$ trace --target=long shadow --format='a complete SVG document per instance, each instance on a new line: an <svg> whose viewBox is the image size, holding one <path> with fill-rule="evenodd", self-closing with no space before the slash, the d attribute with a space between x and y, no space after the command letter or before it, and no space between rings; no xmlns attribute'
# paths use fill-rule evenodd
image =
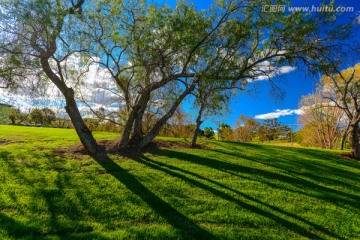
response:
<svg viewBox="0 0 360 240"><path fill-rule="evenodd" d="M161 171L172 176L183 180L209 192L216 196L228 201L230 201L236 204L240 207L250 211L256 213L269 219L302 236L313 239L325 239L315 234L310 232L304 228L298 225L264 210L256 207L250 204L239 200L226 193L211 187L205 184L183 175L164 168L150 162L153 160L143 156L141 158L137 158L136 161L154 169Z"/></svg>
<svg viewBox="0 0 360 240"><path fill-rule="evenodd" d="M329 161L330 160L338 165L343 165L354 169L358 171L360 170L360 162L354 159L347 159L338 155L334 153L327 152L315 149L305 148L301 148L293 147L295 148L276 146L265 145L250 143L236 143L232 142L225 145L217 142L214 144L230 150L239 151L236 147L243 146L257 150L264 151L274 150L272 153L280 152L293 154L296 153L312 158L316 157L317 159L325 161ZM229 145L234 147L230 149ZM344 173L349 171L341 170L345 172ZM336 170L340 170L338 167Z"/></svg>
<svg viewBox="0 0 360 240"><path fill-rule="evenodd" d="M13 219L14 218L9 217L2 213L0 213L0 229L5 230L9 237L10 236L16 238L22 238L27 237L29 240L29 236L30 237L35 239L37 235L38 236L44 235L39 231L39 230L34 227L27 226L24 224Z"/></svg>
<svg viewBox="0 0 360 240"><path fill-rule="evenodd" d="M162 168L163 168L162 171L166 168L173 171L176 171L193 176L199 179L204 180L208 182L218 186L222 188L233 192L251 201L255 202L273 210L279 213L283 214L300 221L312 227L317 230L322 232L328 235L329 236L339 239L343 239L342 237L336 234L317 224L311 222L294 214L290 213L287 212L279 208L266 203L250 196L237 190L231 188L225 185L213 180L204 177L196 173L185 170L174 166L159 162L153 160L147 157L144 156L140 157L146 161L146 162L142 161L138 159L135 161L137 161L143 164L149 163L154 164ZM149 167L153 167L153 165Z"/></svg>
<svg viewBox="0 0 360 240"><path fill-rule="evenodd" d="M258 157L256 158L235 153L232 153L237 150L231 148L232 152L225 151L218 149L213 149L209 151L211 151L246 159L268 165L269 166L283 170L294 175L299 176L299 173L293 170L296 167L306 169L307 171L301 173L301 176L305 176L320 182L325 182L329 184L336 185L340 185L347 188L352 188L357 191L360 191L360 188L351 184L328 177L321 176L321 173L325 173L327 175L335 176L344 180L346 179L357 182L360 181L360 177L357 176L356 173L347 170L334 167L320 162L304 161L295 155L294 159L294 152L298 152L296 150L291 154L287 155L274 153L271 158L269 156L265 156L265 158ZM330 155L317 155L311 154L314 152L318 152L313 150L309 153L306 151L301 151L304 158L313 158L316 156L316 159L329 161L330 160L336 163L346 161L344 160L338 160L336 156ZM283 157L288 155L289 159ZM252 147L257 148L257 146L253 146L249 144ZM353 163L355 166L360 164ZM276 161L272 161L275 157Z"/></svg>
<svg viewBox="0 0 360 240"><path fill-rule="evenodd" d="M334 204L338 204L338 202L344 203L359 209L360 196L355 195L326 187L314 183L308 180L277 173L249 167L231 163L218 160L210 158L205 158L195 155L183 152L179 152L165 149L162 149L155 152L159 155L170 156L176 157L179 160L190 162L196 164L201 165L212 168L216 170L226 172L226 173L233 172L238 172L242 173L256 176L260 176L264 178L276 180L286 183L290 183L295 186L302 189L309 189L307 190L323 193L327 195L325 200L330 201ZM252 161L256 160L255 158L251 158L247 156L242 156L242 158ZM332 198L328 196L329 193L332 194ZM312 197L319 197L317 194ZM258 180L255 176L253 180Z"/></svg>
<svg viewBox="0 0 360 240"><path fill-rule="evenodd" d="M356 181L358 178L353 172L337 169L333 167L319 163L314 164L313 162L307 163L309 161L303 161L296 159L291 160L277 155L275 155L276 161L270 161L273 160L268 157L264 159L258 157L256 158L247 156L243 156L240 154L233 153L217 149L212 149L210 151L228 155L239 158L250 160L254 162L258 162L275 168L283 170L294 175L299 176L299 173L293 170L296 167L306 169L307 171L301 173L301 175L315 180L321 182L325 182L334 185L339 185L348 188L352 188L357 191L360 191L360 188L351 184L328 177L321 176L321 173L324 173L342 178L343 179L351 179L351 181ZM295 156L288 156L292 158Z"/></svg>
<svg viewBox="0 0 360 240"><path fill-rule="evenodd" d="M40 196L47 203L47 209L46 213L49 213L50 217L45 220L41 217L40 222L48 227L48 229L42 232L37 225L25 224L18 221L0 212L0 231L1 231L11 237L25 239L49 239L49 236L55 236L59 239L94 239L103 240L110 239L93 232L92 227L77 223L76 228L67 224L63 225L58 219L60 214L68 218L78 219L79 215L78 209L73 207L71 214L64 213L63 209L58 204L58 199L64 197L63 189L65 185L69 186L69 182L59 175L57 175L56 184L56 188L49 189L47 188L39 188L34 191L34 200L38 200ZM15 159L10 152L0 152L0 161L6 164L7 170L11 175L16 177L22 184L30 187L34 187L34 181L27 178L19 168L18 164L13 163ZM30 202L28 207L32 210L36 209L37 202ZM16 197L11 193L4 192L3 194L8 194L15 203L18 202ZM15 211L24 214L21 207ZM69 199L68 201L69 205L76 206ZM27 169L30 166L26 166Z"/></svg>
<svg viewBox="0 0 360 240"><path fill-rule="evenodd" d="M132 175L122 168L106 155L102 154L97 156L93 156L94 160L99 164L110 174L115 178L122 183L131 191L138 196L145 202L158 214L166 220L166 221L180 232L182 238L187 239L215 239L217 238L199 226L193 221L178 211L156 195L148 189Z"/></svg>

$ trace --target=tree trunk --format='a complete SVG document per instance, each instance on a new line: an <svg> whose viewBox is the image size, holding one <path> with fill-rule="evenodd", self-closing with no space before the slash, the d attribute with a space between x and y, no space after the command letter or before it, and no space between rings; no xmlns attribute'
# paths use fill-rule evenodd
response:
<svg viewBox="0 0 360 240"><path fill-rule="evenodd" d="M191 146L192 148L196 147L196 145L198 134L200 129L200 125L201 125L203 121L201 121L201 119L204 107L204 104L201 104L198 115L196 121L196 125L192 140Z"/></svg>
<svg viewBox="0 0 360 240"><path fill-rule="evenodd" d="M132 109L129 116L124 128L123 131L119 146L118 145L118 150L121 151L125 149L129 146L129 144L133 145L137 145L142 139L142 122L143 116L147 106L147 104L150 98L150 93L143 93L140 98Z"/></svg>
<svg viewBox="0 0 360 240"><path fill-rule="evenodd" d="M98 151L98 147L96 141L88 127L86 125L82 118L73 95L74 94L72 89L68 88L69 93L66 97L66 105L65 107L66 111L70 117L70 118L79 137L84 147L92 154L96 154Z"/></svg>
<svg viewBox="0 0 360 240"><path fill-rule="evenodd" d="M348 124L345 131L344 132L341 139L340 150L344 150L345 142L347 137L349 133L350 124Z"/></svg>
<svg viewBox="0 0 360 240"><path fill-rule="evenodd" d="M360 152L359 135L359 125L358 127L359 122L357 121L353 123L351 123L350 128L350 136L351 152L352 156L357 159L360 159Z"/></svg>
<svg viewBox="0 0 360 240"><path fill-rule="evenodd" d="M137 111L136 107L132 109L123 130L120 142L118 148L119 151L121 151L128 147L129 142L132 129L134 124L135 118L136 113Z"/></svg>
<svg viewBox="0 0 360 240"><path fill-rule="evenodd" d="M193 91L197 82L193 82L193 84L182 93L175 102L169 110L162 118L158 120L154 127L145 135L139 143L137 147L142 148L148 145L158 134L162 126L171 118L182 101L189 93Z"/></svg>
<svg viewBox="0 0 360 240"><path fill-rule="evenodd" d="M48 57L44 59L41 59L41 64L42 68L51 81L55 84L65 97L66 103L65 109L69 116L72 122L81 142L86 149L92 154L96 154L98 151L98 146L95 139L83 120L82 118L74 97L74 92L72 88L68 88L64 81L61 80L52 70L48 61Z"/></svg>
<svg viewBox="0 0 360 240"><path fill-rule="evenodd" d="M134 145L136 145L142 140L143 136L143 130L142 126L143 122L143 117L149 102L150 98L150 93L144 93L144 94L141 98L138 104L140 106L135 118L133 129L131 134L131 138L130 143Z"/></svg>

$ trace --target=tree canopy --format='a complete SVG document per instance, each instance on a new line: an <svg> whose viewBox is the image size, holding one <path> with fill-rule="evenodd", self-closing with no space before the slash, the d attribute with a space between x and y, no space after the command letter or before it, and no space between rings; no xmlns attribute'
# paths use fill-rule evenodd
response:
<svg viewBox="0 0 360 240"><path fill-rule="evenodd" d="M108 73L117 88L107 90L118 93L122 119L125 119L119 149L123 149L130 146L143 147L153 140L163 126L173 115L183 100L193 92L201 81L223 81L227 89L242 89L250 82L260 79L273 77L286 65L306 66L310 69L325 69L322 58L341 45L341 41L347 38L350 32L349 28L335 25L335 13L317 14L290 13L284 12L271 13L261 12L263 6L273 1L250 1L232 0L218 1L208 10L198 10L193 3L179 1L175 7L161 6L143 1L122 1L100 0L95 2L55 0L39 0L15 1L3 0L0 21L0 53L3 59L14 58L20 59L21 64L16 64L14 68L23 73L21 66L29 66L37 79L48 78L61 91L66 101L66 109L84 146L92 153L96 153L98 149L94 138L84 122L77 106L76 98L78 94L77 84L89 84L90 79L82 79L83 73L80 67L96 64ZM143 128L144 115L148 111L157 112L159 117L146 132ZM75 70L69 66L71 57L80 53L81 61L75 64ZM26 60L31 60L31 65L25 65Z"/></svg>

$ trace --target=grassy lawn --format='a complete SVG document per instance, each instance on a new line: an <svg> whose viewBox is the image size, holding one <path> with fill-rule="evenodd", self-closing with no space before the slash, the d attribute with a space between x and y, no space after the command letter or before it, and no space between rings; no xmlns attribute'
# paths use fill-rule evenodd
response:
<svg viewBox="0 0 360 240"><path fill-rule="evenodd" d="M206 142L207 149L157 149L132 159L113 155L95 160L89 157L70 154L57 154L56 149L79 143L73 130L0 126L0 139L10 140L0 147L0 239L360 239L360 163L339 158L337 152L302 148L212 141ZM97 139L112 139L119 135L108 133L94 133Z"/></svg>

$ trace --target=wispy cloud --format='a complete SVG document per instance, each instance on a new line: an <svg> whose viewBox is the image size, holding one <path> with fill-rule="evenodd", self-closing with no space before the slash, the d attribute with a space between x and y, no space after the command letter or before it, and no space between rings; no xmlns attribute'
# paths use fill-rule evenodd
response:
<svg viewBox="0 0 360 240"><path fill-rule="evenodd" d="M277 69L277 70L267 75L263 75L256 78L255 81L268 80L270 78L281 75L291 72L297 69L295 68L297 67L288 66L284 66Z"/></svg>
<svg viewBox="0 0 360 240"><path fill-rule="evenodd" d="M269 119L278 118L282 116L286 116L295 114L296 115L301 115L303 114L303 110L301 109L292 109L294 110L288 109L284 109L282 110L278 109L273 112L257 115L255 117L256 119L260 119L264 120L265 119Z"/></svg>
<svg viewBox="0 0 360 240"><path fill-rule="evenodd" d="M249 82L265 80L269 80L271 78L286 74L295 70L296 70L296 67L290 66L274 66L274 64L270 61L264 61L256 65L252 71L252 76L253 74L254 78L249 78L248 81Z"/></svg>

